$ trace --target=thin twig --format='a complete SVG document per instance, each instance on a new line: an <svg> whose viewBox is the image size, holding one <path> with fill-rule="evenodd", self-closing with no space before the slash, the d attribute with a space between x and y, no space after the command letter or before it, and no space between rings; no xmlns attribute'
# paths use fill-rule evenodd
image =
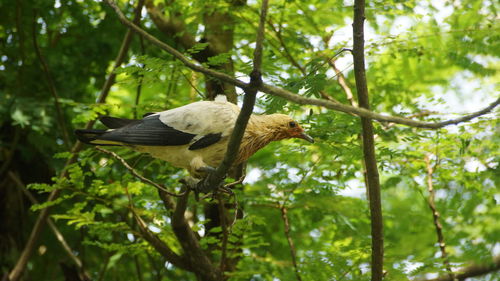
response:
<svg viewBox="0 0 500 281"><path fill-rule="evenodd" d="M4 178L3 176L5 172L9 169L11 163L17 149L17 147L21 138L21 127L19 126L15 126L12 141L5 149L7 150L3 157L3 162L1 166L0 167L0 178Z"/></svg>
<svg viewBox="0 0 500 281"><path fill-rule="evenodd" d="M338 83L341 87L345 93L348 100L352 106L357 107L359 106L354 98L354 97L351 89L347 83L347 82L342 72L336 67L335 62L333 59L328 58L328 62L336 74Z"/></svg>
<svg viewBox="0 0 500 281"><path fill-rule="evenodd" d="M230 230L233 227L236 222L238 218L239 210L239 206L238 199L236 195L237 194L233 192L232 195L234 203L234 214L233 221L231 223Z"/></svg>
<svg viewBox="0 0 500 281"><path fill-rule="evenodd" d="M272 95L277 96L298 104L319 106L338 111L384 122L391 122L418 128L436 129L469 121L475 118L488 113L498 105L500 104L500 97L495 101L483 109L459 118L438 122L423 122L402 117L379 114L367 109L339 103L323 99L307 98L291 92L287 90L264 83L262 83L256 90ZM185 66L199 72L236 86L244 90L249 88L251 85L224 73L206 68L192 61L181 53L140 28L127 19L112 0L105 0L116 12L121 22L135 32L160 48L166 51L182 62Z"/></svg>
<svg viewBox="0 0 500 281"><path fill-rule="evenodd" d="M320 162L321 158L320 156L310 167L307 172L303 174L299 181L294 185L292 189L287 191L286 193L286 197L285 198L281 204L281 206L286 206L287 202L298 187L300 187L303 182L310 174L314 169L316 165Z"/></svg>
<svg viewBox="0 0 500 281"><path fill-rule="evenodd" d="M227 248L228 237L229 235L226 217L225 214L226 214L226 210L224 204L225 204L224 200L219 192L217 192L216 195L218 202L219 215L220 223L222 230L221 252L221 256L220 263L219 267L221 272L225 271L226 264Z"/></svg>
<svg viewBox="0 0 500 281"><path fill-rule="evenodd" d="M104 257L104 262L100 271L99 272L98 276L97 281L103 281L104 279L105 274L107 270L109 263L114 252L108 252L106 255L105 259Z"/></svg>
<svg viewBox="0 0 500 281"><path fill-rule="evenodd" d="M170 247L166 244L156 235L150 231L147 225L144 221L136 211L130 194L127 187L125 187L125 192L128 199L128 205L131 212L136 223L139 228L139 232L142 238L148 242L152 247L168 261L175 266L183 269L192 271L192 267L185 257L177 255Z"/></svg>
<svg viewBox="0 0 500 281"><path fill-rule="evenodd" d="M290 235L290 226L288 217L287 212L288 212L286 206L282 205L280 208L281 214L284 224L284 230L289 246L291 254L293 266L294 266L295 273L298 281L301 281L302 279L300 275L300 272L298 268L296 255L296 251L295 246L292 239Z"/></svg>
<svg viewBox="0 0 500 281"><path fill-rule="evenodd" d="M434 225L436 230L437 238L441 253L441 258L442 256L444 266L448 272L449 276L453 281L454 278L454 274L451 268L449 258L447 254L445 241L443 233L443 228L440 222L440 215L436 207L435 202L435 193L433 185L433 174L436 168L431 166L429 153L424 158L426 166L427 174L427 186L429 194L427 202L429 207L432 212Z"/></svg>
<svg viewBox="0 0 500 281"><path fill-rule="evenodd" d="M186 76L188 75L184 74L181 70L181 73L186 80L188 82L192 89L194 89L197 93L198 95L204 99L207 97L193 84L193 82Z"/></svg>
<svg viewBox="0 0 500 281"><path fill-rule="evenodd" d="M71 248L68 244L65 238L59 230L51 218L47 218L47 222L52 231L71 260L75 263L79 270L79 274L83 274L82 278L85 280L91 280L90 276L83 267L83 264L79 257L76 256ZM25 185L18 176L9 170L8 175L11 179L24 194L30 200L32 204L39 204L38 200L33 196L31 192L27 189Z"/></svg>
<svg viewBox="0 0 500 281"><path fill-rule="evenodd" d="M35 52L44 72L50 92L53 98L56 111L56 116L66 148L69 150L71 147L70 139L68 133L66 125L65 117L60 104L54 80L53 79L47 62L41 51L41 50L38 44L37 33L37 13L36 10L33 16L32 39Z"/></svg>
<svg viewBox="0 0 500 281"><path fill-rule="evenodd" d="M137 111L140 100L140 99L142 92L142 88L144 77L144 73L140 73L138 79L138 84L136 88L136 95L134 105L134 119L137 119ZM139 36L138 37L141 49L141 53L144 57L145 53L145 50L144 41L143 37ZM141 10L137 9L135 11L135 16L137 17L140 13L142 9L142 7L141 6ZM143 64L142 63L141 67L143 71L147 65ZM140 22L139 21L138 26L140 26Z"/></svg>
<svg viewBox="0 0 500 281"><path fill-rule="evenodd" d="M133 257L136 270L137 276L137 281L144 281L142 274L142 270L141 269L140 264L137 253L134 257Z"/></svg>
<svg viewBox="0 0 500 281"><path fill-rule="evenodd" d="M230 189L239 184L243 183L243 180L244 182L246 176L244 172L243 173L243 174L239 179L235 181L224 185L223 187L226 189Z"/></svg>
<svg viewBox="0 0 500 281"><path fill-rule="evenodd" d="M134 169L121 157L115 153L107 150L97 146L96 145L95 149L101 152L109 155L121 162L124 167L128 170L129 170L131 174L143 182L153 186L159 190L160 190L171 196L178 197L182 197L187 192L183 192L179 194L168 191L165 186L154 182L151 180L141 175Z"/></svg>
<svg viewBox="0 0 500 281"><path fill-rule="evenodd" d="M18 281L25 269L28 261L32 255L36 242L38 239L48 217L50 208L42 209L35 223L25 246L13 269L9 274L9 281ZM96 103L104 103L109 93L112 84L114 84L116 74L113 72L117 68L122 64L129 48L133 32L127 29L120 49L115 61L113 70L107 79L97 99ZM76 162L78 157L78 153L82 148L83 146L81 142L77 141L73 146L71 150L72 156L67 160L61 173L59 178L66 178L68 174L67 168L72 164ZM62 189L56 189L49 194L46 202L50 202L55 200L59 195ZM96 121L93 120L86 123L85 129L91 129ZM134 21L141 20L136 18Z"/></svg>
<svg viewBox="0 0 500 281"><path fill-rule="evenodd" d="M256 72L260 72L262 67L262 61L263 45L265 30L265 26L268 9L268 0L263 0L262 3L260 18L259 25L257 32L256 40L256 44L253 56L253 71Z"/></svg>
<svg viewBox="0 0 500 281"><path fill-rule="evenodd" d="M283 49L283 52L279 51L289 60L291 64L297 68L301 73L303 77L302 78L301 80L303 80L310 76L322 66L320 65L311 70L309 74L307 73L305 68L298 63L296 59L292 56L282 36L282 29L276 29L276 28L271 20L269 20L268 25L272 28L275 33L277 38L278 38L278 41ZM322 97L333 102L338 102L336 99L329 95L325 92L325 91L321 90L319 92L321 96ZM338 55L337 53L335 56Z"/></svg>
<svg viewBox="0 0 500 281"><path fill-rule="evenodd" d="M374 137L372 119L361 116L363 151L365 164L366 174L365 180L368 192L370 213L372 245L371 266L371 281L380 281L383 277L383 260L384 256L383 225L380 185L379 176L375 151ZM368 110L370 109L367 84L366 78L364 52L364 32L365 4L365 0L355 0L354 9L353 36L354 35L353 53L354 63L354 71L359 105Z"/></svg>
<svg viewBox="0 0 500 281"><path fill-rule="evenodd" d="M416 279L419 281L449 281L464 280L468 278L480 276L488 274L495 272L500 271L500 256L495 256L497 257L493 257L492 262L489 264L478 265L474 264L460 269L456 271L455 277L453 278L448 275L432 279Z"/></svg>

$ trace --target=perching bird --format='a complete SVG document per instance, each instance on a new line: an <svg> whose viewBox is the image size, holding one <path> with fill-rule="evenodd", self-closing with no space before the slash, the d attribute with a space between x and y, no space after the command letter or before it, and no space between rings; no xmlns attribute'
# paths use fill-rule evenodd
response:
<svg viewBox="0 0 500 281"><path fill-rule="evenodd" d="M200 101L170 110L146 115L142 120L135 120L110 117L103 117L99 120L110 129L106 130L89 130L79 129L75 131L77 138L82 142L95 145L111 145L128 146L139 152L149 153L152 157L164 160L176 167L187 169L193 177L200 178L213 168L218 166L224 158L228 142L240 110L236 105L227 101L225 96L220 95L213 101ZM242 163L257 151L273 141L291 138L301 138L313 143L312 138L305 133L298 123L288 116L282 114L260 115L252 114L247 125L234 166Z"/></svg>

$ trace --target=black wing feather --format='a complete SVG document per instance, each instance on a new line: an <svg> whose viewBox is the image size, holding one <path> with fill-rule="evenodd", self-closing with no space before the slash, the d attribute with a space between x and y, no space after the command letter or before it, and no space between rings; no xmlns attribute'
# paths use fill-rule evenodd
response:
<svg viewBox="0 0 500 281"><path fill-rule="evenodd" d="M177 130L161 122L158 115L153 116L149 116L141 120L136 120L125 126L105 133L98 137L99 139L104 140L121 142L127 144L153 146L171 146L188 144L196 135Z"/></svg>
<svg viewBox="0 0 500 281"><path fill-rule="evenodd" d="M105 126L111 129L115 129L127 126L128 125L139 122L142 120L127 119L123 118L119 118L107 116L103 116L98 119L105 125Z"/></svg>
<svg viewBox="0 0 500 281"><path fill-rule="evenodd" d="M188 149L191 150L195 150L207 147L217 142L221 139L222 135L222 133L218 133L216 134L208 134L204 136L200 139L195 142L191 145L190 145Z"/></svg>

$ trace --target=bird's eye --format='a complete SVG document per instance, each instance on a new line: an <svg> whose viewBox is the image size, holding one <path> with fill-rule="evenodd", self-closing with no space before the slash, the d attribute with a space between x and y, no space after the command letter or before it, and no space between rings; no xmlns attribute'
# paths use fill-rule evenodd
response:
<svg viewBox="0 0 500 281"><path fill-rule="evenodd" d="M297 125L294 121L290 121L292 122L289 122L289 126L292 128L296 127Z"/></svg>

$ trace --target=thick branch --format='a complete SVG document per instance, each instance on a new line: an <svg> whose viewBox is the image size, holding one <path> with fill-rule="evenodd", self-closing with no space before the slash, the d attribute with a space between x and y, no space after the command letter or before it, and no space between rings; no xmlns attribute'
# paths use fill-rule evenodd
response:
<svg viewBox="0 0 500 281"><path fill-rule="evenodd" d="M268 84L263 83L256 89L267 94L278 96L298 104L307 105L315 105L342 112L376 120L383 122L390 122L420 128L436 129L451 125L457 124L469 121L477 117L488 113L498 105L500 104L500 98L495 101L485 108L481 110L465 116L458 118L440 122L423 122L402 117L385 115L373 112L364 108L355 107L331 101L304 97L281 88L276 87ZM116 12L121 22L135 32L157 46L166 51L178 59L187 67L195 71L211 76L220 80L234 85L244 90L251 86L250 85L229 75L207 68L193 62L188 58L170 46L162 42L139 27L128 20L118 8L115 3L110 0L105 0Z"/></svg>
<svg viewBox="0 0 500 281"><path fill-rule="evenodd" d="M418 279L424 281L447 281L464 280L468 278L489 274L500 270L500 256L495 256L491 264L485 265L472 265L461 269L456 272L455 279L448 275L446 276L440 277L433 279Z"/></svg>
<svg viewBox="0 0 500 281"><path fill-rule="evenodd" d="M245 92L242 108L238 116L232 133L229 140L227 151L223 160L214 173L210 174L205 181L200 182L200 190L204 192L209 191L222 182L228 171L237 157L242 139L249 119L252 113L256 98L256 94L259 88L262 84L261 72L262 58L262 44L264 39L265 19L267 12L268 2L267 0L263 0L262 5L261 16L259 26L257 33L256 45L254 53L254 64L252 73L250 75L251 80L249 85L243 88Z"/></svg>
<svg viewBox="0 0 500 281"><path fill-rule="evenodd" d="M426 164L427 174L427 185L429 194L428 201L428 205L432 212L434 225L436 230L437 238L441 253L444 265L449 274L449 278L450 277L452 281L454 278L454 274L451 268L449 260L446 249L446 246L442 229L442 226L439 219L440 215L436 207L435 202L435 192L433 186L433 177L434 169L431 164L429 155L426 155L424 159Z"/></svg>
<svg viewBox="0 0 500 281"><path fill-rule="evenodd" d="M372 249L371 265L372 281L378 281L383 279L383 226L379 176L375 154L375 150L373 128L372 120L361 116L363 149L366 172L365 181L368 189L371 223ZM354 8L354 18L353 27L354 43L353 47L354 69L358 99L360 106L369 110L369 101L364 58L364 30L363 32L365 0L356 0Z"/></svg>
<svg viewBox="0 0 500 281"><path fill-rule="evenodd" d="M140 232L142 237L160 254L169 262L175 266L186 270L193 271L192 263L188 262L186 258L178 255L166 244L157 236L149 230L146 224L132 209L134 218L136 221Z"/></svg>
<svg viewBox="0 0 500 281"><path fill-rule="evenodd" d="M187 259L188 259L190 264L195 264L197 265L193 270L201 279L209 281L212 280L222 280L222 274L213 264L201 247L197 237L189 225L184 216L187 206L189 195L188 191L184 196L178 199L176 208L171 217L171 224L174 232L179 241Z"/></svg>
<svg viewBox="0 0 500 281"><path fill-rule="evenodd" d="M24 271L28 261L32 254L36 243L48 217L50 208L46 208L41 210L25 246L15 266L9 274L9 281L18 281ZM114 70L121 65L129 48L132 35L132 33L129 29L124 37L119 53L115 59ZM82 148L82 142L77 141L71 150L72 155L66 163L60 176L60 178L65 178L68 174L66 169L72 164L75 163L78 157L78 153ZM99 103L104 103L109 93L111 86L115 80L116 75L113 70L106 81L96 102ZM59 196L61 189L56 189L50 193L47 202L53 201ZM90 129L96 121L90 121L86 124L85 129ZM142 8L142 0L141 0L137 8L140 12ZM140 20L140 17L136 17L136 21Z"/></svg>
<svg viewBox="0 0 500 281"><path fill-rule="evenodd" d="M198 72L200 72L236 86L244 89L249 86L244 82L236 79L228 75L211 69L205 68L202 66L193 62L188 58L178 51L169 45L162 42L139 27L132 22L127 19L116 5L112 0L103 0L110 5L117 14L121 22L135 32L136 32L155 45L166 51L182 62L186 66Z"/></svg>
<svg viewBox="0 0 500 281"><path fill-rule="evenodd" d="M185 23L181 20L174 16L167 18L164 16L161 10L161 6L156 6L153 0L146 0L146 7L149 15L159 30L170 37L175 37L177 41L181 44L183 48L188 49L192 48L197 42L193 36L186 30Z"/></svg>

